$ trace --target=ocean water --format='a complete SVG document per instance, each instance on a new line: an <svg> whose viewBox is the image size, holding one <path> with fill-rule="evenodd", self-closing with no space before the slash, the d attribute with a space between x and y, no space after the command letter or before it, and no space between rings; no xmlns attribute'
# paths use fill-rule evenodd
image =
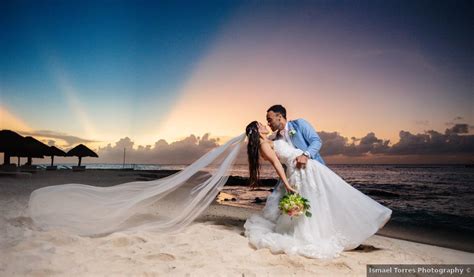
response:
<svg viewBox="0 0 474 277"><path fill-rule="evenodd" d="M404 226L420 226L427 229L434 228L440 228L474 235L474 167L465 165L326 165L332 170L360 191L393 210L392 221ZM187 165L159 165L133 164L124 167L139 170L149 170L182 169ZM123 164L85 164L87 168L102 169L121 169ZM278 178L271 165L263 165L261 171L262 178ZM235 176L248 176L248 170L246 165L235 165L230 173ZM70 168L73 164L58 165L59 168Z"/></svg>
<svg viewBox="0 0 474 277"><path fill-rule="evenodd" d="M402 225L419 226L425 229L438 228L457 231L464 234L474 234L474 168L464 165L367 165L338 165L329 167L354 187L393 210L392 221Z"/></svg>

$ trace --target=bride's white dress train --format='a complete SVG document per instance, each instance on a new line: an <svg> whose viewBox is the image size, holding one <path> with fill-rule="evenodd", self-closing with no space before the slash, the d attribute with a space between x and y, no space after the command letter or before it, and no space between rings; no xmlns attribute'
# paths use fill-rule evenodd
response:
<svg viewBox="0 0 474 277"><path fill-rule="evenodd" d="M287 168L286 173L289 181L303 197L309 200L311 207L312 217L300 216L294 219L280 212L278 208L279 200L285 193L284 184L280 181L268 198L265 206L262 212L249 217L244 225L246 235L249 239L250 244L257 248L268 248L274 253L300 254L307 257L324 259L337 257L342 251L354 249L384 226L391 216L392 210L382 205L354 188L326 166L315 160L309 160L305 169L297 169L295 158L304 152L299 149L295 149L283 140L276 140L274 144L274 149L279 159Z"/></svg>
<svg viewBox="0 0 474 277"><path fill-rule="evenodd" d="M241 134L204 155L192 164L181 171L165 178L147 181L134 181L107 187L101 187L73 183L43 187L32 192L28 205L30 217L38 228L44 230L59 228L82 236L103 235L117 231L135 231L178 232L187 226L209 206L226 183L231 168L246 138L245 134ZM309 218L302 216L292 220L286 215L280 215L278 208L279 198L285 193L283 184L279 184L269 197L262 214L251 216L245 223L245 234L249 237L250 243L258 248L265 247L269 248L274 252L296 253L310 257L325 258L337 256L342 250L356 247L373 234L389 220L392 211L353 188L328 168L315 160L310 160L305 170L295 169L294 159L302 153L281 140L275 142L275 151L282 162L287 165L287 172L290 182L297 185L298 192L310 201L313 216Z"/></svg>

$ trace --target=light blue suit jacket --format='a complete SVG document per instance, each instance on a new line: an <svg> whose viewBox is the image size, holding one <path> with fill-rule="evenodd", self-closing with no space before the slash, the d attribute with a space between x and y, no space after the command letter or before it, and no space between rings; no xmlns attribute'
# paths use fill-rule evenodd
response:
<svg viewBox="0 0 474 277"><path fill-rule="evenodd" d="M295 120L288 121L289 135L292 142L295 147L304 151L308 151L310 155L311 159L317 160L324 165L325 163L319 152L321 148L323 143L321 139L309 122L305 120L300 118ZM291 131L294 130L294 132Z"/></svg>

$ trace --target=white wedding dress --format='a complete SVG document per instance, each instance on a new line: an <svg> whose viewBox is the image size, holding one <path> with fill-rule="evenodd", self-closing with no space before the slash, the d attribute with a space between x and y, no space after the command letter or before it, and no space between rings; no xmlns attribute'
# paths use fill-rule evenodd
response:
<svg viewBox="0 0 474 277"><path fill-rule="evenodd" d="M296 149L283 140L275 140L274 149L280 161L287 166L286 172L289 183L295 187L299 194L309 200L311 217L301 216L293 218L281 213L278 207L280 198L286 193L284 184L280 181L268 198L263 211L248 218L244 225L245 234L249 239L250 244L257 248L268 248L274 253L300 254L307 257L324 259L337 257L342 251L354 249L384 226L391 216L392 210L382 205L354 188L326 166L315 160L309 160L305 169L297 169L295 158L303 153L300 149Z"/></svg>
<svg viewBox="0 0 474 277"><path fill-rule="evenodd" d="M29 215L37 228L47 230L59 228L82 236L103 235L118 231L125 232L144 231L167 232L180 232L196 218L212 203L227 181L232 166L245 143L245 133L230 140L222 146L215 148L181 171L167 177L148 181L134 181L107 187L102 187L73 183L43 187L31 192L28 206ZM298 253L309 257L326 258L337 256L342 250L356 247L386 223L391 215L391 210L385 207L353 188L328 168L315 160L310 160L305 170L297 170L292 162L303 152L292 147L284 141L275 141L275 150L282 163L286 164L290 183L295 184L299 193L310 201L312 218L302 216L292 220L286 215L280 215L277 204L284 191L284 186L280 183L268 198L262 215L252 215L245 223L245 234L249 237L250 243L258 248L267 247L275 252Z"/></svg>

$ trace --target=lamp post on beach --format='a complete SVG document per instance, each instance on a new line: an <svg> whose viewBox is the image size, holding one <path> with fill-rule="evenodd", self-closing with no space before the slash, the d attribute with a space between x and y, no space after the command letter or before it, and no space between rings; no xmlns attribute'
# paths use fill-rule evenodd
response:
<svg viewBox="0 0 474 277"><path fill-rule="evenodd" d="M124 147L123 160L123 165L122 169L126 168L125 167L125 151L126 151Z"/></svg>

